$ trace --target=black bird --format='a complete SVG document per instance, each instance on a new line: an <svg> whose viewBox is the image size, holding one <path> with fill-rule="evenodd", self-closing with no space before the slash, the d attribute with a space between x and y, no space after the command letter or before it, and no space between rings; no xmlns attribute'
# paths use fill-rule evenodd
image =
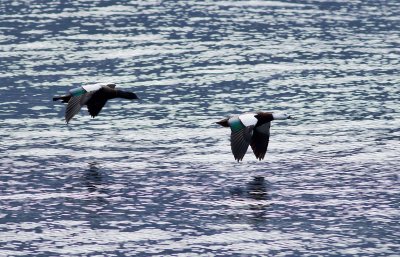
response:
<svg viewBox="0 0 400 257"><path fill-rule="evenodd" d="M224 127L231 127L231 149L234 157L238 162L242 160L250 144L257 159L261 160L264 159L268 146L270 134L270 126L272 120L278 120L291 119L292 117L286 114L275 114L271 112L259 112L255 113L247 113L226 118L216 123Z"/></svg>
<svg viewBox="0 0 400 257"><path fill-rule="evenodd" d="M116 85L114 84L109 84L100 83L96 84L86 85L73 89L69 91L69 94L61 96L57 96L53 97L53 101L62 100L63 103L68 103L66 108L65 115L65 119L67 124L72 118L75 115L79 112L82 106L86 105L90 114L93 118L97 116L100 112L103 107L109 99L117 98L132 99L139 99L135 93L115 89Z"/></svg>

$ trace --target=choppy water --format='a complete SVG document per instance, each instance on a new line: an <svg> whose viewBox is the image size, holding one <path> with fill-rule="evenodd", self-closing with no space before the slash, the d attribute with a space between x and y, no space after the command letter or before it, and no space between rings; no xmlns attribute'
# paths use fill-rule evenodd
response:
<svg viewBox="0 0 400 257"><path fill-rule="evenodd" d="M0 207L0 256L36 255L45 256L95 255L118 256L214 255L305 256L396 256L400 253L399 118L400 3L396 0L378 1L321 1L34 1L2 0L0 4ZM214 122L228 115L255 110L286 111L298 119L273 122L269 150L264 161L258 162L250 150L242 163L235 163L229 147L229 130L217 126ZM91 119L84 110L67 126L63 120L64 105L51 102L51 97L83 84L101 81L114 81L121 87L138 93L142 101L110 101L97 118Z"/></svg>

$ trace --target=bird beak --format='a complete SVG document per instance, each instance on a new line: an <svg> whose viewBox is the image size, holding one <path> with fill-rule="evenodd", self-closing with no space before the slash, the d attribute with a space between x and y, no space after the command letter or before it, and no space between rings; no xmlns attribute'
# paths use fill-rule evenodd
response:
<svg viewBox="0 0 400 257"><path fill-rule="evenodd" d="M292 116L289 116L288 119L296 119Z"/></svg>

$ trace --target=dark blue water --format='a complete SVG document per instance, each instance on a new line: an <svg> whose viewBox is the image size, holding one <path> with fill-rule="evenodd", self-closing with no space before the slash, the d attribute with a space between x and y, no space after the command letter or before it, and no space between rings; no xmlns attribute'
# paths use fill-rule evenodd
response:
<svg viewBox="0 0 400 257"><path fill-rule="evenodd" d="M45 256L250 256L397 256L400 252L399 106L400 102L400 4L397 0L379 1L321 1L20 1L2 0L0 7L0 256L32 255ZM213 123L229 115L258 110L287 112L298 119L291 121L276 121L272 123L270 144L266 159L259 162L249 150L242 163L235 162L229 147L229 130ZM67 126L63 120L64 105L52 102L52 97L84 84L104 81L116 82L120 88L137 92L142 101L109 101L100 115L93 120L84 109Z"/></svg>

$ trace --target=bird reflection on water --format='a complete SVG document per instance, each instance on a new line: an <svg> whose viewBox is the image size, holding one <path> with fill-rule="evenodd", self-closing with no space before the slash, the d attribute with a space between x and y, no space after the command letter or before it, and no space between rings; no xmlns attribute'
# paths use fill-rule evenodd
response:
<svg viewBox="0 0 400 257"><path fill-rule="evenodd" d="M90 164L89 162L89 168L85 170L83 177L84 179L84 183L90 193L98 192L101 193L105 193L103 187L104 183L103 178L99 164L95 162L91 162Z"/></svg>
<svg viewBox="0 0 400 257"><path fill-rule="evenodd" d="M105 196L109 195L105 186L106 182L105 183L103 173L98 163L94 162L90 162L89 164L89 168L84 171L83 176L83 182L90 194L91 193L97 193L96 198L98 202L106 203L108 202L105 197Z"/></svg>
<svg viewBox="0 0 400 257"><path fill-rule="evenodd" d="M110 193L106 186L107 186L103 171L100 166L97 162L90 162L88 168L84 170L83 177L83 183L89 193L88 197L82 206L86 210L85 220L87 220L89 225L92 229L96 229L104 227L106 217L105 213L109 212L111 202L109 198ZM103 215L99 215L99 213L103 213Z"/></svg>
<svg viewBox="0 0 400 257"><path fill-rule="evenodd" d="M248 183L247 186L247 192L250 198L254 199L255 200L269 200L269 198L267 192L267 184L264 177L260 176L253 177L253 180Z"/></svg>
<svg viewBox="0 0 400 257"><path fill-rule="evenodd" d="M256 176L243 187L236 187L230 190L230 193L232 197L233 203L235 210L235 214L233 217L234 220L243 219L250 224L256 225L262 223L266 221L271 204L271 200L268 194L268 183L263 176Z"/></svg>
<svg viewBox="0 0 400 257"><path fill-rule="evenodd" d="M248 182L245 188L239 187L235 188L231 190L231 195L236 198L238 197L242 198L246 198L254 200L264 201L269 199L267 191L267 182L266 182L264 177L260 176L256 176L249 182Z"/></svg>

